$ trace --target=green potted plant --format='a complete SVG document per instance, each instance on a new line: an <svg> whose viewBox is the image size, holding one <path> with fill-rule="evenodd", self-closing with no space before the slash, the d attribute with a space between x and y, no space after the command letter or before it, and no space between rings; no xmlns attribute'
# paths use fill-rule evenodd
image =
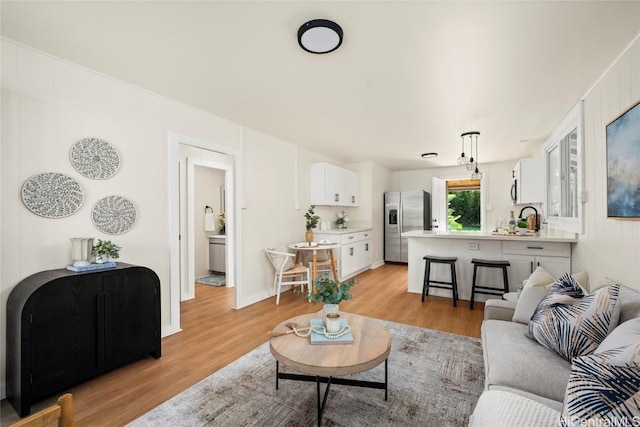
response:
<svg viewBox="0 0 640 427"><path fill-rule="evenodd" d="M338 306L341 301L349 300L353 297L349 292L350 288L355 285L355 280L351 279L347 281L341 282L337 280L331 280L328 276L324 275L317 278L314 283L316 292L309 295L309 300L324 303L323 312L325 318L328 312L339 312L339 308Z"/></svg>
<svg viewBox="0 0 640 427"><path fill-rule="evenodd" d="M528 222L524 220L518 220L517 223L517 227L520 233L521 234L525 234L528 230Z"/></svg>
<svg viewBox="0 0 640 427"><path fill-rule="evenodd" d="M317 227L317 225L320 219L320 216L316 215L314 210L316 205L311 205L306 213L305 212L306 225L305 242L313 242L313 233L312 229Z"/></svg>
<svg viewBox="0 0 640 427"><path fill-rule="evenodd" d="M111 241L98 239L92 250L92 254L96 259L96 263L101 263L108 262L115 259L119 259L119 252L121 247Z"/></svg>

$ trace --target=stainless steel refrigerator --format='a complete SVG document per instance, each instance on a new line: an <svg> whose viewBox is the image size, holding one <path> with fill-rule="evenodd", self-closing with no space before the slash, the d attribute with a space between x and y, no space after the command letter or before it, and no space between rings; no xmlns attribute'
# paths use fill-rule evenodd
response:
<svg viewBox="0 0 640 427"><path fill-rule="evenodd" d="M384 253L384 261L406 263L408 262L408 239L401 237L402 233L413 230L431 230L431 203L430 194L425 191L405 191L401 192L385 192L385 216Z"/></svg>

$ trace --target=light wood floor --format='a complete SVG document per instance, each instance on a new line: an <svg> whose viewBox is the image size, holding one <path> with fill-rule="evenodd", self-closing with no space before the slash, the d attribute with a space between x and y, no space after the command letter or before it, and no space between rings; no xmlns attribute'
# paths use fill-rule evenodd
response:
<svg viewBox="0 0 640 427"><path fill-rule="evenodd" d="M321 310L321 303L311 303L301 296L288 292L282 293L280 305L275 306L275 297L239 310L232 310L233 289L196 285L196 299L181 303L181 326L184 331L162 339L162 356L159 360L148 358L131 364L72 388L78 427L89 426L121 426L131 421L267 341L269 331L280 322L296 315ZM352 290L353 299L340 304L341 310L386 320L479 338L484 305L478 302L473 310L468 309L468 302L460 301L455 310L450 299L430 296L423 304L420 295L407 292L407 266L388 264L358 276L358 283ZM5 426L19 418L12 407L3 399L1 425ZM58 396L33 405L32 412L53 402Z"/></svg>

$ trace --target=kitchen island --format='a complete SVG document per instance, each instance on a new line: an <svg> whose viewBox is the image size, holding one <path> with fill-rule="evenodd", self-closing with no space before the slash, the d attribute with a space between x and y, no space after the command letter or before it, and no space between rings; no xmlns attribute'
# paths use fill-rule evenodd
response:
<svg viewBox="0 0 640 427"><path fill-rule="evenodd" d="M540 265L556 278L567 272L571 272L571 259L572 245L577 242L577 237L574 233L554 232L522 235L504 234L497 235L490 232L439 232L418 230L403 233L402 237L408 237L408 292L422 293L425 266L424 255L430 255L452 257L458 257L456 264L459 299L470 300L473 274L472 258L499 260L508 260L511 264L508 269L510 291L515 291L517 285L527 278ZM502 287L502 278L500 270L480 268L478 272L477 285ZM434 264L431 269L431 279L450 281L450 270L448 265ZM429 295L451 297L451 290L430 288ZM484 301L497 296L476 294L475 301Z"/></svg>

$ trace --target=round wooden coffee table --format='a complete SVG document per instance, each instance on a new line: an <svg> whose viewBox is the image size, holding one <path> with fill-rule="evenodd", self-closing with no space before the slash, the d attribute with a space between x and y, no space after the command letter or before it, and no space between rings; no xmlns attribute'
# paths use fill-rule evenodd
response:
<svg viewBox="0 0 640 427"><path fill-rule="evenodd" d="M329 390L331 384L337 384L381 389L385 389L385 400L387 400L388 383L387 378L387 359L391 349L391 338L387 330L381 324L370 318L348 313L341 312L341 317L347 320L353 336L353 344L343 344L312 345L309 338L301 338L292 333L270 338L270 350L276 361L276 390L279 386L279 379L317 382L318 425L320 425ZM385 363L384 382L376 382L342 378L335 378L367 371L379 365ZM275 328L273 332L284 332L292 330L285 324L295 322L300 328L309 326L311 318L321 318L321 313L315 313L298 316L282 322ZM280 363L304 375L279 372ZM322 402L320 400L320 383L327 383Z"/></svg>

